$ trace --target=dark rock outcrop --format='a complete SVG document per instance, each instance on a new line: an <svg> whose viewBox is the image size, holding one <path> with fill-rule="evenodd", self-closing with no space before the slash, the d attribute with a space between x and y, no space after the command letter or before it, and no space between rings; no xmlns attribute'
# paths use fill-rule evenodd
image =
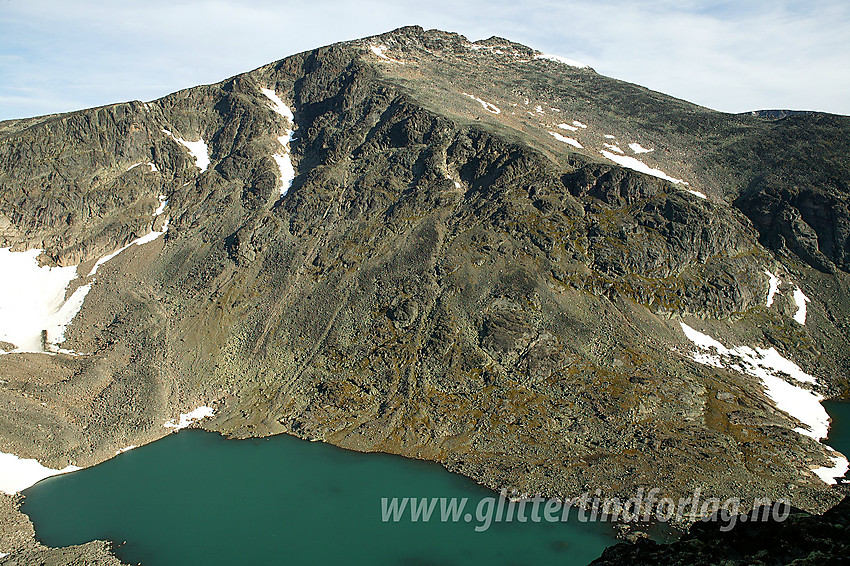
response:
<svg viewBox="0 0 850 566"><path fill-rule="evenodd" d="M592 562L590 566L655 566L661 564L673 566L710 566L721 564L732 566L770 565L821 566L845 564L850 551L850 497L818 517L796 509L782 522L772 519L761 522L741 522L739 516L733 529L728 530L728 521L696 522L679 541L671 544L660 544L648 539L640 539L634 544L622 543L606 550L601 558Z"/></svg>

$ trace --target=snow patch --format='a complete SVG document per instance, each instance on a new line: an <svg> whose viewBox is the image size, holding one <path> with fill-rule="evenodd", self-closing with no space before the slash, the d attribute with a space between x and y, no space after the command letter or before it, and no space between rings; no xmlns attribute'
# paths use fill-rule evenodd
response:
<svg viewBox="0 0 850 566"><path fill-rule="evenodd" d="M684 323L680 323L683 331L689 340L703 350L716 349L718 354L738 358L737 362L741 362L745 364L740 371L759 377L764 374L755 371L768 371L774 373L784 373L798 381L808 383L815 383L814 377L806 373L797 365L784 357L774 348L762 349L757 347L754 349L747 346L738 346L732 349L727 348L717 340L690 327ZM709 364L717 367L725 367L717 356L718 364ZM750 368L745 366L755 366Z"/></svg>
<svg viewBox="0 0 850 566"><path fill-rule="evenodd" d="M544 112L544 111L541 105L537 105L535 108L535 111L540 114L543 114Z"/></svg>
<svg viewBox="0 0 850 566"><path fill-rule="evenodd" d="M153 230L147 234L130 242L117 250L98 259L86 277L90 277L96 274L100 266L115 258L127 249L134 245L143 245L153 241L167 233L169 224L167 219L163 224L161 230L157 231ZM158 199L160 203L154 214L155 218L163 214L168 204L168 198L164 195L159 195Z"/></svg>
<svg viewBox="0 0 850 566"><path fill-rule="evenodd" d="M78 287L61 307L57 313L55 318L47 329L47 333L48 339L52 338L53 345L57 347L52 349L57 353L75 355L78 353L71 350L59 348L58 345L64 342L64 336L68 326L81 308L87 295L91 291L92 283Z"/></svg>
<svg viewBox="0 0 850 566"><path fill-rule="evenodd" d="M159 231L152 231L145 235L131 242L131 245L136 245L140 246L154 241L168 232L169 223L168 218L162 225L162 229Z"/></svg>
<svg viewBox="0 0 850 566"><path fill-rule="evenodd" d="M556 127L573 132L578 130L579 129L575 126L564 123L561 123L556 125Z"/></svg>
<svg viewBox="0 0 850 566"><path fill-rule="evenodd" d="M282 136L278 136L278 141L284 151L273 154L272 157L278 166L280 178L280 196L284 196L291 187L295 178L296 174L291 158L290 143L293 139L293 129L288 128ZM284 103L272 89L260 88L261 92L272 102L271 108L276 112L287 119L292 126L294 126L294 114L289 106Z"/></svg>
<svg viewBox="0 0 850 566"><path fill-rule="evenodd" d="M159 195L158 198L160 204L154 213L154 217L161 215L164 211L168 203L168 198L164 195Z"/></svg>
<svg viewBox="0 0 850 566"><path fill-rule="evenodd" d="M793 298L796 304L797 308L793 318L796 322L802 325L806 325L807 311L807 303L811 301L796 284L793 293ZM769 307L773 304L776 294L778 293L781 282L780 278L769 271L765 270L765 274L769 277L769 284L768 295L765 306Z"/></svg>
<svg viewBox="0 0 850 566"><path fill-rule="evenodd" d="M785 374L798 382L815 384L815 379L790 360L786 359L773 348L765 349L740 346L730 349L711 337L696 330L681 322L681 327L687 338L701 349L689 356L698 363L719 368L724 368L751 375L760 378L765 386L765 392L778 408L805 424L807 428L796 428L795 431L820 441L827 436L830 418L821 404L823 396L813 391L787 382L780 375Z"/></svg>
<svg viewBox="0 0 850 566"><path fill-rule="evenodd" d="M92 285L81 285L66 299L66 292L70 283L78 278L76 265L63 267L40 267L37 259L44 250L36 249L13 253L10 248L0 248L0 270L4 275L0 280L0 340L14 344L16 348L9 353L73 353L69 350L61 350L54 347L64 341L65 330L80 309ZM48 350L42 349L42 333L47 330Z"/></svg>
<svg viewBox="0 0 850 566"><path fill-rule="evenodd" d="M286 118L291 122L294 123L294 115L290 107L276 94L274 90L265 88L260 88L261 92L273 103L270 106L273 111Z"/></svg>
<svg viewBox="0 0 850 566"><path fill-rule="evenodd" d="M272 156L278 166L280 177L280 196L284 196L292 186L296 175L294 167L291 160L290 149L289 143L292 138L292 132L290 129L286 134L277 138L284 151L283 153L275 153Z"/></svg>
<svg viewBox="0 0 850 566"><path fill-rule="evenodd" d="M143 165L147 165L150 167L150 171L152 172L156 172L159 170L158 169L154 163L150 162L141 162L133 164L125 171L129 171L136 168L137 167Z"/></svg>
<svg viewBox="0 0 850 566"><path fill-rule="evenodd" d="M603 145L612 151L622 154L624 154L624 151L618 146L614 144L604 143L603 144Z"/></svg>
<svg viewBox="0 0 850 566"><path fill-rule="evenodd" d="M810 301L810 300L802 291L799 287L795 287L793 295L794 300L797 306L797 310L793 317L795 321L802 325L806 325L807 307L806 303Z"/></svg>
<svg viewBox="0 0 850 566"><path fill-rule="evenodd" d="M374 54L383 59L388 59L388 57L384 54L388 47L381 45L370 45L370 49Z"/></svg>
<svg viewBox="0 0 850 566"><path fill-rule="evenodd" d="M109 254L98 259L92 268L87 276L92 276L96 274L100 266L104 264L113 259L119 255L124 251L133 245L137 244L139 239L132 241L128 244Z"/></svg>
<svg viewBox="0 0 850 566"><path fill-rule="evenodd" d="M616 139L616 136L608 134L607 134L603 136L608 139Z"/></svg>
<svg viewBox="0 0 850 566"><path fill-rule="evenodd" d="M460 183L452 177L450 173L446 172L448 173L445 173L447 179L452 181L456 189L461 189L462 187Z"/></svg>
<svg viewBox="0 0 850 566"><path fill-rule="evenodd" d="M0 273L5 274L0 280L0 340L14 344L15 348L9 352L0 350L0 354L17 353L38 353L79 355L74 351L57 347L63 342L67 328L81 308L92 286L92 282L78 286L70 296L66 298L68 288L71 282L79 278L77 265L62 267L52 267L40 266L37 259L44 250L36 249L13 253L10 248L0 248ZM95 275L99 266L112 259L132 245L141 245L154 240L167 232L168 224L167 220L160 231L154 231L99 259L85 277ZM155 217L163 214L168 202L164 195L160 195ZM45 350L42 337L45 330L48 338Z"/></svg>
<svg viewBox="0 0 850 566"><path fill-rule="evenodd" d="M56 475L72 472L81 469L71 464L60 470L49 468L44 466L34 459L24 459L12 454L0 452L0 491L10 495L15 494L30 487L43 479Z"/></svg>
<svg viewBox="0 0 850 566"><path fill-rule="evenodd" d="M838 452L833 450L831 458L833 461L833 466L825 466L812 469L812 472L820 478L826 484L837 484L837 478L843 478L850 468L850 464L845 456Z"/></svg>
<svg viewBox="0 0 850 566"><path fill-rule="evenodd" d="M560 56L542 53L537 53L534 58L540 60L540 59L553 61L570 66L578 68L589 68L589 66L585 64L578 61Z"/></svg>
<svg viewBox="0 0 850 566"><path fill-rule="evenodd" d="M707 197L704 193L694 190L687 189L687 192L696 196L703 199L707 199Z"/></svg>
<svg viewBox="0 0 850 566"><path fill-rule="evenodd" d="M208 168L210 161L207 144L202 138L195 142L188 141L176 136L167 129L160 130L176 142L186 148L195 161L197 167L203 172Z"/></svg>
<svg viewBox="0 0 850 566"><path fill-rule="evenodd" d="M291 159L290 155L287 151L286 153L276 153L271 156L275 161L279 170L281 186L280 187L280 196L286 195L293 183L296 174Z"/></svg>
<svg viewBox="0 0 850 566"><path fill-rule="evenodd" d="M396 59L387 56L386 53L388 47L384 45L378 45L372 44L369 48L375 55L384 60L393 62L404 65L405 63Z"/></svg>
<svg viewBox="0 0 850 566"><path fill-rule="evenodd" d="M576 140L572 138L564 136L556 132L550 132L549 133L558 140L580 149L583 149L583 146Z"/></svg>
<svg viewBox="0 0 850 566"><path fill-rule="evenodd" d="M571 123L575 126L584 129L586 129L588 126L577 120L575 120Z"/></svg>
<svg viewBox="0 0 850 566"><path fill-rule="evenodd" d="M172 428L174 433L181 430L205 418L212 417L214 414L214 409L207 406L201 406L187 413L181 414L178 419L173 419L166 422L163 426L167 428Z"/></svg>
<svg viewBox="0 0 850 566"><path fill-rule="evenodd" d="M501 110L496 106L477 97L473 95L464 92L460 94L478 102L483 106L485 110L495 114L500 114Z"/></svg>
<svg viewBox="0 0 850 566"><path fill-rule="evenodd" d="M637 159L633 157L622 155L618 155L601 149L601 154L608 159L624 167L628 168L673 182L675 184L681 184L688 185L685 181L671 177L659 169L652 168Z"/></svg>
<svg viewBox="0 0 850 566"><path fill-rule="evenodd" d="M765 306L769 307L773 304L775 296L779 289L780 279L771 272L765 269L765 273L769 278L769 284L768 295Z"/></svg>
<svg viewBox="0 0 850 566"><path fill-rule="evenodd" d="M635 154L639 154L652 152L655 150L642 147L639 143L631 143L627 145Z"/></svg>

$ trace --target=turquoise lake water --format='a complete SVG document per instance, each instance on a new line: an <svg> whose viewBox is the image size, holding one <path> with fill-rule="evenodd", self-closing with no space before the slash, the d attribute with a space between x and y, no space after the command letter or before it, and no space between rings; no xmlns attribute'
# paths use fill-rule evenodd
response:
<svg viewBox="0 0 850 566"><path fill-rule="evenodd" d="M578 522L575 517L564 523L494 523L486 532L475 532L475 508L479 501L495 494L434 464L380 454L362 454L286 436L248 440L231 440L199 430L185 430L85 470L47 479L25 491L24 511L33 519L38 539L54 547L76 544L99 538L122 544L115 550L127 563L148 565L275 564L521 565L530 564L586 565L614 543L609 525ZM410 522L409 515L399 523L381 521L381 497L468 497L467 509L473 513L472 522Z"/></svg>
<svg viewBox="0 0 850 566"><path fill-rule="evenodd" d="M476 532L475 508L481 500L495 494L434 464L380 454L362 454L286 436L247 440L231 440L199 430L186 430L79 472L50 478L25 491L24 511L35 521L37 538L52 546L79 544L96 538L116 541L118 555L127 562L148 565L273 564L502 565L545 564L586 565L615 542L609 525L578 522L574 514L567 523L494 523L484 532ZM399 523L381 521L382 497L468 497L466 510L474 513L471 522L413 522L407 516ZM834 420L826 443L850 456L850 403L831 401L823 403Z"/></svg>

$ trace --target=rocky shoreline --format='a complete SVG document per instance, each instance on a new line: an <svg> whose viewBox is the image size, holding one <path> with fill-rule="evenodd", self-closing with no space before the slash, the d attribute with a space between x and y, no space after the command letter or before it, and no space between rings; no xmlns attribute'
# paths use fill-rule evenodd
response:
<svg viewBox="0 0 850 566"><path fill-rule="evenodd" d="M112 544L102 541L93 541L83 545L57 548L45 546L37 541L32 523L29 518L19 510L20 498L0 493L0 548L4 554L0 559L0 564L7 566L27 566L31 565L56 566L71 564L80 564L106 566L116 566L124 564L112 553Z"/></svg>

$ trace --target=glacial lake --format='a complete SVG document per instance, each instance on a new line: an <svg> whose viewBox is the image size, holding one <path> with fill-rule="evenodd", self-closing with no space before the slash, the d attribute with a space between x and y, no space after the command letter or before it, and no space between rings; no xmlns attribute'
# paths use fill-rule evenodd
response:
<svg viewBox="0 0 850 566"><path fill-rule="evenodd" d="M578 522L574 513L566 523L494 523L485 532L476 532L475 508L478 502L495 494L435 464L381 454L361 454L284 435L264 439L232 440L200 430L185 430L85 470L46 479L25 491L23 510L35 521L37 539L52 546L64 546L98 539L115 541L117 554L127 563L149 566L180 564L184 566L232 563L242 564L461 565L474 563L498 565L551 564L584 566L601 555L603 549L617 542L609 525ZM382 497L468 497L466 509L474 514L471 522L410 522L409 513L398 523L382 521L381 502ZM826 401L824 405L833 419L827 444L850 456L850 402Z"/></svg>
<svg viewBox="0 0 850 566"><path fill-rule="evenodd" d="M507 565L536 564L585 565L599 557L606 547L616 543L611 525L578 522L575 514L565 523L494 523L485 532L476 532L475 508L479 501L496 494L435 464L381 454L361 454L284 435L264 439L232 440L200 430L185 430L85 470L47 479L26 490L23 511L33 519L37 538L50 546L65 546L97 539L114 541L116 553L127 563L146 565L275 564L454 565L477 564ZM467 497L472 522L412 522L408 513L400 523L382 521L382 497ZM439 517L439 503L433 515Z"/></svg>

